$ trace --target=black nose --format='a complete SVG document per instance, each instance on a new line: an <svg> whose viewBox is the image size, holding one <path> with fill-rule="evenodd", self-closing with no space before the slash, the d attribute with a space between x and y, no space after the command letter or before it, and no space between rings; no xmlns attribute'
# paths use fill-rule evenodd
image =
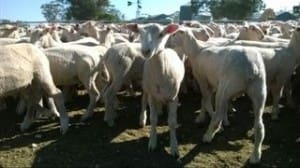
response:
<svg viewBox="0 0 300 168"><path fill-rule="evenodd" d="M296 31L300 31L300 27L298 27L297 26Z"/></svg>
<svg viewBox="0 0 300 168"><path fill-rule="evenodd" d="M144 50L143 49L142 54L146 56L150 54L150 49L146 49L148 50Z"/></svg>

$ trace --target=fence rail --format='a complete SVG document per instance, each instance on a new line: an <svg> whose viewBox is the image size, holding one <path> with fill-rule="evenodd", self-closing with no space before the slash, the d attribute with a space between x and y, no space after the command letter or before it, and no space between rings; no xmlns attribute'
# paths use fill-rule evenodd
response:
<svg viewBox="0 0 300 168"><path fill-rule="evenodd" d="M7 24L16 25L34 25L47 24L51 23L68 24L73 23L78 24L86 22L91 20L79 20L61 21L52 22L42 21L26 21L8 22L4 22L0 20L0 26L3 25ZM105 20L92 20L95 21L97 23L101 23L105 24L110 23L116 23L120 24L125 23L157 23L164 24L175 23L179 23L183 21L162 20L139 20L125 21L121 21L117 22ZM260 22L256 20L212 20L213 22L218 23L224 24L229 23L233 23L242 24L245 22ZM207 20L196 20L199 21L201 23L208 23L212 21ZM300 21L299 19L298 22Z"/></svg>

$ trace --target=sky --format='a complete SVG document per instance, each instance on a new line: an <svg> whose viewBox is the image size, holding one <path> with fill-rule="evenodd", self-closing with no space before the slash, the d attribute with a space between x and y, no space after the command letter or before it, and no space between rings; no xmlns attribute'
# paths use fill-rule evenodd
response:
<svg viewBox="0 0 300 168"><path fill-rule="evenodd" d="M40 6L45 3L52 1L50 0L0 0L0 19L8 19L12 21L20 20L23 21L46 21L41 13ZM140 0L142 5L141 14L150 15L154 15L163 13L168 14L172 13L179 10L181 5L185 4L191 0ZM263 0L266 4L266 8L272 8L276 11L283 10L292 10L292 6L300 4L300 0ZM118 9L125 15L125 19L131 19L135 18L136 12L136 5L134 4L131 6L127 6L127 0L110 0L110 3L114 5ZM136 0L129 0L133 2L136 2Z"/></svg>

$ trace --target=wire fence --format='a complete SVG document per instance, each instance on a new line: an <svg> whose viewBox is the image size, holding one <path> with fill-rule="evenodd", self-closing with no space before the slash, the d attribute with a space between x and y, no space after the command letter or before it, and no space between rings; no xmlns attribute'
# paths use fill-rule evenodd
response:
<svg viewBox="0 0 300 168"><path fill-rule="evenodd" d="M92 20L66 20L64 21L49 22L45 21L27 21L7 22L0 21L0 26L3 25L8 24L18 26L34 26L46 24L79 24ZM134 23L138 23L142 24L149 23L158 23L162 24L177 23L181 23L185 21L174 21L170 19L166 19L164 20L138 20L124 21L120 21L116 22L107 20L93 20L94 21L98 24L109 24L113 23L117 24ZM261 22L257 20L195 20L198 21L201 23L208 23L212 21L216 23L224 24L231 23L242 24L245 22ZM192 21L190 20L185 20L188 21Z"/></svg>

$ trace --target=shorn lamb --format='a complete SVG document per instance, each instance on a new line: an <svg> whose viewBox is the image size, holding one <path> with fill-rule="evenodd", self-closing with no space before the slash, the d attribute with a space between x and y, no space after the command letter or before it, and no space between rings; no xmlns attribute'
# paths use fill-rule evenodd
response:
<svg viewBox="0 0 300 168"><path fill-rule="evenodd" d="M178 146L176 137L177 117L178 96L179 88L184 76L184 65L175 51L171 49L165 48L165 46L170 34L175 32L179 25L171 24L165 27L158 24L149 24L143 25L131 24L127 27L135 32L139 32L141 36L142 53L149 58L144 62L143 85L142 112L141 110L142 121L146 122L146 107L148 102L150 109L150 120L151 126L150 137L148 146L149 150L154 150L157 145L157 135L156 128L158 119L158 115L162 110L162 105L167 105L169 110L168 117L168 123L170 131L170 142L171 154L174 156L178 156Z"/></svg>
<svg viewBox="0 0 300 168"><path fill-rule="evenodd" d="M235 47L219 47L215 46L211 47L207 47L204 42L197 41L191 31L181 27L173 36L177 42L178 46L181 46L185 54L190 57L192 65L193 74L198 82L203 97L202 102L202 109L200 115L206 110L211 114L212 118L208 128L203 138L203 142L211 142L216 133L220 130L222 122L228 108L228 101L235 96L242 93L246 93L250 98L252 100L255 118L254 120L255 138L255 143L253 152L250 158L250 163L258 163L261 158L261 148L264 137L264 126L262 117L266 96L266 77L264 64L260 54L253 49L234 46ZM211 103L211 99L214 91L216 91L216 112L214 113Z"/></svg>
<svg viewBox="0 0 300 168"><path fill-rule="evenodd" d="M129 84L134 81L134 82L138 82L142 80L144 61L145 63L145 58L141 52L141 48L139 43L134 43L124 42L126 43L121 43L113 45L106 53L100 63L105 65L100 65L101 67L106 68L109 78L108 84L105 90L103 95L105 102L105 114L104 121L108 122L109 127L114 125L114 119L117 115L114 109L114 104L116 97L117 92L121 89L122 85Z"/></svg>
<svg viewBox="0 0 300 168"><path fill-rule="evenodd" d="M278 119L279 111L279 101L282 95L282 91L284 86L287 81L291 76L295 69L300 63L300 27L297 27L294 31L291 39L288 45L281 45L281 47L275 48L267 48L256 46L258 47L252 47L260 53L263 59L266 68L267 80L267 85L271 92L273 102L272 115L272 119ZM288 97L292 97L289 94Z"/></svg>
<svg viewBox="0 0 300 168"><path fill-rule="evenodd" d="M59 110L60 116L61 132L64 133L67 131L68 127L68 116L67 116L61 91L55 86L51 75L49 64L47 57L37 48L31 44L11 44L13 45L0 46L0 96L3 97L16 94L21 93L22 97L26 100L29 106L28 110L24 119L21 125L21 130L24 131L29 128L32 123L34 119L34 112L33 110L38 108L38 103L42 96L44 91L48 97L52 97Z"/></svg>

